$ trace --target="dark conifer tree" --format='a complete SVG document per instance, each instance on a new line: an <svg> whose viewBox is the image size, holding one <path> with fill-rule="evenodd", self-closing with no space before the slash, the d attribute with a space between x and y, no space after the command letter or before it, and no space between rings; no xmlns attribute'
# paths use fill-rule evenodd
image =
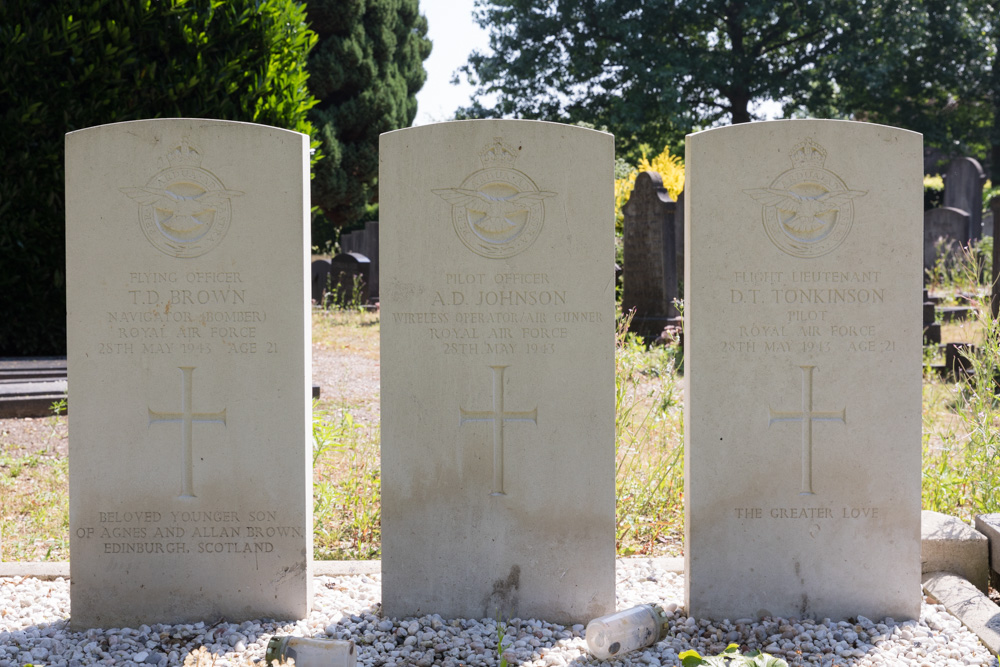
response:
<svg viewBox="0 0 1000 667"><path fill-rule="evenodd" d="M321 102L309 112L318 133L324 158L317 166L312 184L312 204L322 212L313 218L312 243L321 247L333 240L335 228L344 227L368 219L377 200L378 138L380 133L410 126L416 114L416 96L427 76L422 64L432 49L427 37L427 20L419 12L418 0L309 0L307 9L310 25L321 39L310 55L308 64L310 90Z"/></svg>

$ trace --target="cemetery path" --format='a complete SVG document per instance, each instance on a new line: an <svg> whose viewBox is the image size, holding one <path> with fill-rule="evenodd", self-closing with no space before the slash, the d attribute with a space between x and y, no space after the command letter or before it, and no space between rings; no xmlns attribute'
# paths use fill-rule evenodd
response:
<svg viewBox="0 0 1000 667"><path fill-rule="evenodd" d="M18 456L38 453L65 456L68 452L68 426L66 415L57 417L0 419L0 454Z"/></svg>
<svg viewBox="0 0 1000 667"><path fill-rule="evenodd" d="M313 384L321 385L320 407L337 411L349 412L358 423L377 426L379 421L380 379L380 364L378 358L371 358L370 352L353 347L334 347L313 344Z"/></svg>
<svg viewBox="0 0 1000 667"><path fill-rule="evenodd" d="M377 425L379 417L379 361L363 350L347 347L313 346L313 383L321 385L321 406L336 412L343 411L350 412L356 421L369 425ZM68 416L57 417L0 419L0 454L14 456L30 455L35 453L66 456L68 452Z"/></svg>

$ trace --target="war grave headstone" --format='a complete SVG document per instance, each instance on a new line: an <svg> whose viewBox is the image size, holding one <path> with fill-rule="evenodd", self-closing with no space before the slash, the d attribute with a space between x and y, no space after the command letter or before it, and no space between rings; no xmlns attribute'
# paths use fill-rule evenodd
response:
<svg viewBox="0 0 1000 667"><path fill-rule="evenodd" d="M982 195L986 176L979 162L972 158L965 157L956 159L951 162L944 176L944 195L943 206L957 208L970 214L969 224L967 235L967 240L976 240L982 237Z"/></svg>
<svg viewBox="0 0 1000 667"><path fill-rule="evenodd" d="M687 136L685 360L686 593L688 614L701 618L808 617L817 618L916 618L920 608L921 311L921 135L884 126L840 121L801 120L744 124Z"/></svg>
<svg viewBox="0 0 1000 667"><path fill-rule="evenodd" d="M66 135L68 370L73 417L70 441L71 621L73 628L131 626L152 623L304 617L311 605L310 345L309 308L309 141L307 135L260 125L199 119L143 120L89 128Z"/></svg>
<svg viewBox="0 0 1000 667"><path fill-rule="evenodd" d="M942 259L946 262L951 261L962 254L962 248L969 243L970 214L966 211L950 207L930 209L924 212L924 233L923 266L925 271L932 269L938 260Z"/></svg>
<svg viewBox="0 0 1000 667"><path fill-rule="evenodd" d="M669 318L676 316L677 310L674 301L678 295L678 279L675 244L674 219L676 204L663 187L661 176L655 172L642 172L636 178L632 194L622 209L624 220L623 247L624 253L622 307L624 312L635 310L630 328L648 338L657 338L669 322Z"/></svg>
<svg viewBox="0 0 1000 667"><path fill-rule="evenodd" d="M383 612L390 617L437 613L449 618L542 618L556 622L583 622L614 609L614 349L613 188L613 136L602 132L536 121L478 120L430 125L383 134L380 140L381 290L382 580Z"/></svg>

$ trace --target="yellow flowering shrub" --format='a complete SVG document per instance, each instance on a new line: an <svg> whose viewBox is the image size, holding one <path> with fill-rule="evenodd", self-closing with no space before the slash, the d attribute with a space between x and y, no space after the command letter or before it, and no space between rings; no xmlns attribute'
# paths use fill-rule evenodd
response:
<svg viewBox="0 0 1000 667"><path fill-rule="evenodd" d="M622 207L628 200L631 195L637 175L643 171L654 171L660 174L664 187L674 201L683 190L685 175L683 161L679 156L671 155L669 146L665 146L663 151L652 159L648 160L644 151L637 168L632 170L628 176L615 180L615 218L616 230L619 234L622 230L623 220Z"/></svg>

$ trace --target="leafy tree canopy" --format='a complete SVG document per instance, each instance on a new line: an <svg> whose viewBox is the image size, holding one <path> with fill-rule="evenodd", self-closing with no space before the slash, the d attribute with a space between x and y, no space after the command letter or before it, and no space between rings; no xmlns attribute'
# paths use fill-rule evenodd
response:
<svg viewBox="0 0 1000 667"><path fill-rule="evenodd" d="M829 0L822 2L767 0L552 0L477 0L477 22L490 30L491 53L475 53L463 71L478 88L475 103L459 112L462 117L510 116L574 122L586 121L607 127L617 135L619 151L635 160L640 144L678 146L685 133L721 124L754 121L756 105L767 100L781 100L786 116L807 114L884 122L924 132L928 144L949 148L1000 145L1000 130L994 110L1000 103L1000 81L996 59L1000 14L998 0ZM497 99L489 107L480 100Z"/></svg>
<svg viewBox="0 0 1000 667"><path fill-rule="evenodd" d="M306 26L304 9L294 0L66 0L52 2L1 0L0 13L0 124L0 245L0 355L57 355L65 352L64 219L64 133L111 122L161 117L202 117L256 122L311 133L307 112L314 101L306 85L306 56L316 37Z"/></svg>
<svg viewBox="0 0 1000 667"><path fill-rule="evenodd" d="M702 0L695 2L673 2L669 0L555 0L543 4L529 0L477 0L477 23L490 30L491 54L475 52L463 71L478 88L476 98L495 94L497 101L490 109L477 102L459 112L463 116L512 116L573 122L583 120L608 127L617 135L618 147L633 158L641 144L677 146L687 131L728 121L743 122L755 119L754 102L799 97L809 85L808 71L837 44L832 10L844 3L838 0L820 3L779 0Z"/></svg>
<svg viewBox="0 0 1000 667"><path fill-rule="evenodd" d="M416 95L427 77L422 62L430 55L431 44L427 37L427 20L419 13L418 0L309 0L307 10L312 29L318 33L321 41L309 57L310 89L321 101L309 114L318 131L326 159L317 166L312 186L312 202L325 214L313 220L313 244L323 247L334 239L334 229L368 219L377 200L378 134L411 125L416 113Z"/></svg>
<svg viewBox="0 0 1000 667"><path fill-rule="evenodd" d="M997 60L997 45L1000 38L1000 2L993 0L869 0L857 3L839 16L836 28L846 36L841 47L825 56L811 87L800 100L785 100L786 113L804 110L821 117L841 117L893 125L923 133L925 144L937 147L948 153L974 155L984 160L1000 143L996 122L1000 99L1000 71ZM996 155L992 161L996 167L1000 160Z"/></svg>

